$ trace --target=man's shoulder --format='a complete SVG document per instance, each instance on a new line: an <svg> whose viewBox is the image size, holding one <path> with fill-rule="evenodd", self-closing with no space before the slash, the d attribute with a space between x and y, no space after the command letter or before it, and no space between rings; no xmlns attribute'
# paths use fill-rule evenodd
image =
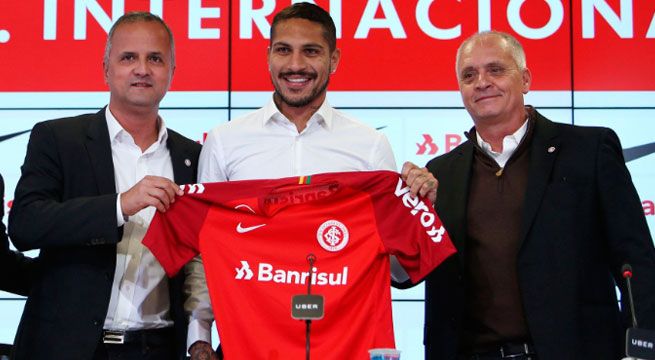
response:
<svg viewBox="0 0 655 360"><path fill-rule="evenodd" d="M335 124L339 126L351 126L360 128L368 130L377 130L373 126L369 125L361 120L348 113L339 110L332 107L332 119Z"/></svg>
<svg viewBox="0 0 655 360"><path fill-rule="evenodd" d="M90 125L97 121L103 120L103 116L98 113L87 113L74 116L68 117L45 120L35 124L32 130L33 132L48 131L65 136L73 136L80 133L85 133L88 129Z"/></svg>
<svg viewBox="0 0 655 360"><path fill-rule="evenodd" d="M169 128L167 128L168 137L167 146L171 152L171 155L180 154L178 155L186 154L183 156L190 156L194 161L199 158L202 146L199 142L192 140Z"/></svg>
<svg viewBox="0 0 655 360"><path fill-rule="evenodd" d="M370 141L373 139L379 139L384 136L383 130L388 126L383 123L372 125L361 120L349 114L333 108L332 111L332 132L336 133L341 132L346 133L351 136L366 141Z"/></svg>
<svg viewBox="0 0 655 360"><path fill-rule="evenodd" d="M172 129L167 128L168 135L171 141L175 142L175 143L191 149L195 151L200 152L202 146L201 146L199 142L193 140L183 135Z"/></svg>
<svg viewBox="0 0 655 360"><path fill-rule="evenodd" d="M557 122L550 120L539 114L537 121L537 131L541 134L545 132L547 134L551 132L555 134L565 141L570 140L581 145L587 142L595 142L599 139L610 134L614 134L613 130L607 127L595 126L573 125L573 124Z"/></svg>
<svg viewBox="0 0 655 360"><path fill-rule="evenodd" d="M448 152L444 154L438 156L432 159L425 165L429 168L442 166L449 163L453 161L458 161L463 155L465 153L473 149L473 145L468 139L455 148Z"/></svg>
<svg viewBox="0 0 655 360"><path fill-rule="evenodd" d="M212 132L230 132L236 130L240 130L260 128L263 126L265 113L267 108L263 107L253 111L243 114L224 123L219 124L212 129Z"/></svg>

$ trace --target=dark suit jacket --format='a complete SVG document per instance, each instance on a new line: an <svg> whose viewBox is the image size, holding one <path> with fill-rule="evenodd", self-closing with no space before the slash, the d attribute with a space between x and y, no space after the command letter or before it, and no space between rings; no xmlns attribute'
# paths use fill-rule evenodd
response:
<svg viewBox="0 0 655 360"><path fill-rule="evenodd" d="M9 231L13 242L19 250L41 249L40 256L42 270L29 295L15 340L15 359L91 359L100 338L109 303L116 261L116 244L122 239L122 228L117 228L115 182L109 135L103 109L99 113L37 123L32 130L26 156L9 219ZM168 129L167 145L171 156L175 180L178 184L195 183L200 145ZM184 314L182 288L184 274L169 280L171 313L176 333L176 354L180 359L185 355L187 322Z"/></svg>
<svg viewBox="0 0 655 360"><path fill-rule="evenodd" d="M28 293L37 270L37 261L25 256L19 252L12 251L9 247L9 241L6 233L6 229L2 220L4 216L4 201L0 206L0 290L26 296ZM2 176L0 176L0 196L4 195L4 182Z"/></svg>
<svg viewBox="0 0 655 360"><path fill-rule="evenodd" d="M655 329L655 253L641 204L623 159L621 146L615 132L605 128L578 127L554 123L537 113L533 137L530 146L529 176L525 199L520 249L517 260L518 279L529 329L540 360L591 359L617 360L624 354L624 329L628 322L627 313L622 318L617 306L615 283L625 291L620 272L623 263L630 263L634 271L633 287L640 326ZM427 167L439 180L436 208L459 253L434 271L426 280L425 342L427 359L454 359L461 334L464 296L476 296L464 294L463 262L466 256L467 229L466 224L468 186L471 174L474 146L469 140L452 151L429 162Z"/></svg>

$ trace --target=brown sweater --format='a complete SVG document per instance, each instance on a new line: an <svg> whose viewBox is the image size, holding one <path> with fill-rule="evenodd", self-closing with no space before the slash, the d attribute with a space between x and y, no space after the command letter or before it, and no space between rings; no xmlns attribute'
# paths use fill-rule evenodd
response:
<svg viewBox="0 0 655 360"><path fill-rule="evenodd" d="M467 278L467 316L463 345L466 350L477 352L489 350L497 345L512 341L525 341L530 338L523 308L518 281L516 262L520 245L519 241L524 199L527 185L529 165L529 145L533 131L533 121L530 120L527 133L503 169L477 145L474 131L467 135L476 147L474 157L467 210L466 274Z"/></svg>

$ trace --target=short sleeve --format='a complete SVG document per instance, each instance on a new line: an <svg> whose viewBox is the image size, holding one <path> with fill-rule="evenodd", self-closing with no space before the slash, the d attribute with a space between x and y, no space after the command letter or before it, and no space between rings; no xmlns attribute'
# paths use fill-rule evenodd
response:
<svg viewBox="0 0 655 360"><path fill-rule="evenodd" d="M202 228L210 206L202 197L195 194L202 185L197 184L193 185L185 185L185 195L176 198L176 202L165 213L157 212L154 217L144 238L143 243L150 250L160 263L169 277L173 276L190 260L199 253L199 235Z"/></svg>

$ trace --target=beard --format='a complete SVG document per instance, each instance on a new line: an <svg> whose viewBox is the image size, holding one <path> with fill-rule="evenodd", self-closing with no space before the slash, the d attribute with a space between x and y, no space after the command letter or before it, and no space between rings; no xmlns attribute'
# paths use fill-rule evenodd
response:
<svg viewBox="0 0 655 360"><path fill-rule="evenodd" d="M328 86L329 82L329 75L323 84L320 84L311 90L310 94L304 97L293 99L285 95L274 81L273 83L275 90L274 95L285 104L290 107L294 107L298 108L306 106L311 103L325 92ZM296 73L288 73L280 74L279 77L287 76L292 75L309 75L310 78L315 79L317 74L312 74L304 72L298 72Z"/></svg>

